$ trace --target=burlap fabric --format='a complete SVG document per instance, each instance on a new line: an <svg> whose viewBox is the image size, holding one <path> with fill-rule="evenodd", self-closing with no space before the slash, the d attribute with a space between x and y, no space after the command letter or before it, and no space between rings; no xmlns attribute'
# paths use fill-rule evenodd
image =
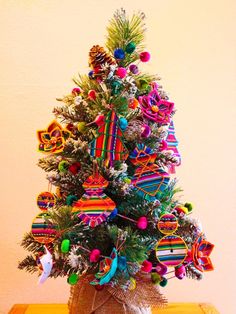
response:
<svg viewBox="0 0 236 314"><path fill-rule="evenodd" d="M71 293L68 305L70 314L151 314L151 306L162 306L166 304L166 300L155 286L149 282L137 281L137 285L136 290L124 292L120 289L105 286L103 290L97 291L93 286L89 284L91 277L85 277L79 280L78 284L71 288Z"/></svg>

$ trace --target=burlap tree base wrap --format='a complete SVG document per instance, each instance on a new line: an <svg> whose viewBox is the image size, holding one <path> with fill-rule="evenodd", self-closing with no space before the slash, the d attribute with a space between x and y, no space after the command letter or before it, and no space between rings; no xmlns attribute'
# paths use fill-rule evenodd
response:
<svg viewBox="0 0 236 314"><path fill-rule="evenodd" d="M85 277L78 282L78 284L72 287L70 297L68 304L70 314L151 314L151 306L162 306L166 304L166 300L160 293L154 284L144 282L140 283L137 280L137 285L136 290L124 292L120 289L105 286L103 290L97 291L93 286L89 284L91 277Z"/></svg>

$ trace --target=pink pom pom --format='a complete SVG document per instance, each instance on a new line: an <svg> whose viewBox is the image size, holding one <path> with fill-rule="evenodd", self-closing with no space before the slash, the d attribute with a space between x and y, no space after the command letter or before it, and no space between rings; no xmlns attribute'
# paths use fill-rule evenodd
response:
<svg viewBox="0 0 236 314"><path fill-rule="evenodd" d="M182 265L175 268L175 276L179 279L181 280L182 279L186 276L186 270L184 265Z"/></svg>
<svg viewBox="0 0 236 314"><path fill-rule="evenodd" d="M88 98L92 99L90 100L95 100L96 98L96 91L94 90L90 90L88 93Z"/></svg>
<svg viewBox="0 0 236 314"><path fill-rule="evenodd" d="M81 89L79 88L75 88L72 90L72 94L75 96L79 95L81 93Z"/></svg>
<svg viewBox="0 0 236 314"><path fill-rule="evenodd" d="M146 260L142 263L142 265L141 270L145 272L149 272L147 273L151 272L152 268L152 263L150 261Z"/></svg>
<svg viewBox="0 0 236 314"><path fill-rule="evenodd" d="M116 70L116 75L120 78L122 79L126 76L127 72L126 68L120 67Z"/></svg>
<svg viewBox="0 0 236 314"><path fill-rule="evenodd" d="M99 259L101 255L101 253L99 249L93 249L90 254L90 262L96 262L94 263L98 262Z"/></svg>
<svg viewBox="0 0 236 314"><path fill-rule="evenodd" d="M166 274L168 269L166 265L159 263L156 265L156 272L161 275L165 275Z"/></svg>
<svg viewBox="0 0 236 314"><path fill-rule="evenodd" d="M148 62L149 61L151 56L149 52L144 52L140 53L140 57L139 55L141 61L144 62Z"/></svg>
<svg viewBox="0 0 236 314"><path fill-rule="evenodd" d="M149 125L145 124L143 125L141 130L142 130L141 136L145 138L148 138L151 134L151 127L150 129Z"/></svg>
<svg viewBox="0 0 236 314"><path fill-rule="evenodd" d="M148 222L146 217L144 216L140 217L137 221L137 227L142 230L145 230L147 228Z"/></svg>
<svg viewBox="0 0 236 314"><path fill-rule="evenodd" d="M168 147L168 145L166 141L164 140L162 140L161 143L160 148L159 146L160 151L166 150Z"/></svg>

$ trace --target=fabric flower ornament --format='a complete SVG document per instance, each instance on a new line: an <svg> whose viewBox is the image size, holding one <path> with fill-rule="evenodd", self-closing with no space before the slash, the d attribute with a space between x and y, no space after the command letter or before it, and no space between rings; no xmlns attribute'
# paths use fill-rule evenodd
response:
<svg viewBox="0 0 236 314"><path fill-rule="evenodd" d="M207 241L205 239L203 234L201 234L195 242L192 247L192 251L191 252L192 258L194 265L198 270L202 272L205 271L210 271L214 269L214 268L210 259L209 256L211 253L214 247L214 245Z"/></svg>
<svg viewBox="0 0 236 314"><path fill-rule="evenodd" d="M158 123L162 125L168 124L170 121L170 117L173 112L174 103L170 102L166 100L162 99L158 93L157 89L153 89L148 95L142 96L139 97L139 101L142 112L144 117L154 122Z"/></svg>
<svg viewBox="0 0 236 314"><path fill-rule="evenodd" d="M65 142L67 138L69 138L71 134L67 129L63 129L61 125L56 121L55 120L50 123L50 124L47 129L48 130L41 130L37 131L37 136L40 143L39 146L39 150L40 152L51 153L58 153L62 151L63 151Z"/></svg>
<svg viewBox="0 0 236 314"><path fill-rule="evenodd" d="M99 267L99 272L96 274L95 275L96 279L91 282L90 283L90 284L95 285L103 285L109 282L115 274L117 270L118 264L118 257L116 248L113 248L112 252L110 256L111 257L106 257L100 262Z"/></svg>

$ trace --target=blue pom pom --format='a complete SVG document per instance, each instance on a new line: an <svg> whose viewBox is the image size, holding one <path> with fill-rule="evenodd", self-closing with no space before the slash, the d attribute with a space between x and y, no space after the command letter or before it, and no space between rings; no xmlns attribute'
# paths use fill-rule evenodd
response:
<svg viewBox="0 0 236 314"><path fill-rule="evenodd" d="M120 271L124 271L126 269L127 265L127 261L125 256L119 256L118 261L118 268Z"/></svg>
<svg viewBox="0 0 236 314"><path fill-rule="evenodd" d="M128 124L128 121L124 118L123 117L119 119L119 125L122 131L123 129L123 131L127 128Z"/></svg>
<svg viewBox="0 0 236 314"><path fill-rule="evenodd" d="M115 218L118 213L118 209L116 207L107 218L107 221L110 221Z"/></svg>
<svg viewBox="0 0 236 314"><path fill-rule="evenodd" d="M123 49L119 48L115 49L114 53L114 57L117 59L124 59L125 57L125 53Z"/></svg>
<svg viewBox="0 0 236 314"><path fill-rule="evenodd" d="M88 74L89 77L92 78L93 78L94 71L92 69Z"/></svg>

